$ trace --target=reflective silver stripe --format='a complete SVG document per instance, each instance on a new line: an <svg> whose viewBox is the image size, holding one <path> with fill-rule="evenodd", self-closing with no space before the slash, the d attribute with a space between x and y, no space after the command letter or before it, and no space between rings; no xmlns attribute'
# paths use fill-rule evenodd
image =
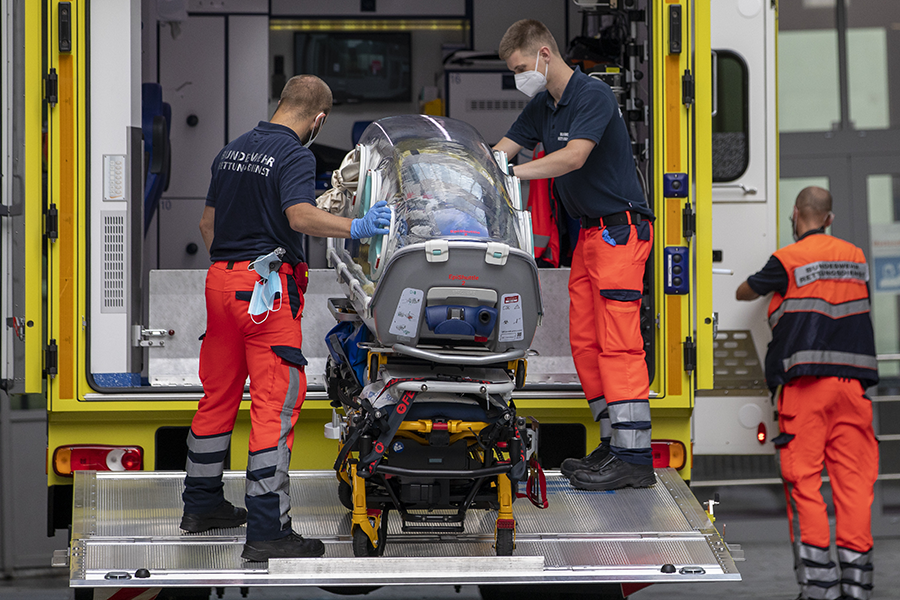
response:
<svg viewBox="0 0 900 600"><path fill-rule="evenodd" d="M835 585L825 588L814 585L803 585L801 588L801 598L807 598L811 600L838 600L841 595L841 585Z"/></svg>
<svg viewBox="0 0 900 600"><path fill-rule="evenodd" d="M601 396L597 398L589 401L589 409L590 407L595 423L601 420L604 416L608 418L608 413L604 414L607 410L607 404L604 397Z"/></svg>
<svg viewBox="0 0 900 600"><path fill-rule="evenodd" d="M610 444L614 447L626 449L649 449L651 446L651 429L635 430L631 430L613 429Z"/></svg>
<svg viewBox="0 0 900 600"><path fill-rule="evenodd" d="M608 415L604 417L602 415L599 421L600 429L600 436L601 440L609 441L612 435L612 425Z"/></svg>
<svg viewBox="0 0 900 600"><path fill-rule="evenodd" d="M852 598L859 600L868 600L873 597L873 590L863 588L859 586L851 584L842 584L841 589L842 592L845 597Z"/></svg>
<svg viewBox="0 0 900 600"><path fill-rule="evenodd" d="M788 371L793 367L800 364L818 364L841 365L872 369L877 369L877 361L875 356L869 355L845 352L821 350L806 350L799 351L787 358L783 359L783 365L784 371Z"/></svg>
<svg viewBox="0 0 900 600"><path fill-rule="evenodd" d="M627 402L613 403L608 405L609 412L611 421L613 425L624 423L647 422L651 421L649 400L635 402Z"/></svg>
<svg viewBox="0 0 900 600"><path fill-rule="evenodd" d="M873 549L863 553L842 547L837 547L837 555L839 562L843 564L845 563L857 566L864 566L872 563L873 553Z"/></svg>
<svg viewBox="0 0 900 600"><path fill-rule="evenodd" d="M840 575L836 565L829 567L813 567L802 565L802 567L805 571L806 582L812 582L814 581L823 583L834 582L836 586L840 579Z"/></svg>
<svg viewBox="0 0 900 600"><path fill-rule="evenodd" d="M186 465L186 473L187 477L198 478L204 478L221 477L224 470L224 463L223 461L207 464L194 462L188 458Z"/></svg>
<svg viewBox="0 0 900 600"><path fill-rule="evenodd" d="M275 451L252 456L248 462L248 471L275 466L275 473L258 481L253 481L248 478L246 484L246 492L248 496L259 496L269 493L276 493L279 499L280 523L283 528L290 522L290 492L289 467L291 453L287 446L287 437L291 430L291 418L300 393L300 371L295 367L289 367L290 378L280 416L281 422L279 440Z"/></svg>
<svg viewBox="0 0 900 600"><path fill-rule="evenodd" d="M279 461L278 451L271 451L249 456L248 463L248 471L256 471L277 466Z"/></svg>
<svg viewBox="0 0 900 600"><path fill-rule="evenodd" d="M860 263L852 261L818 261L794 268L795 283L797 287L802 287L819 280L854 280L864 284L869 280L868 267L867 263Z"/></svg>
<svg viewBox="0 0 900 600"><path fill-rule="evenodd" d="M827 564L831 561L828 549L824 549L801 543L797 547L799 559L814 562L820 564Z"/></svg>
<svg viewBox="0 0 900 600"><path fill-rule="evenodd" d="M826 315L834 319L838 319L852 315L869 312L870 308L868 299L862 299L836 304L829 303L825 300L816 298L790 298L783 301L776 311L769 318L770 328L774 328L785 312L814 312Z"/></svg>
<svg viewBox="0 0 900 600"><path fill-rule="evenodd" d="M192 452L201 454L219 452L227 450L229 446L231 437L231 432L219 436L198 438L194 435L193 431L189 431L187 442L188 449Z"/></svg>
<svg viewBox="0 0 900 600"><path fill-rule="evenodd" d="M842 565L841 578L843 583L848 583L855 584L859 586L872 585L874 578L874 570L864 570L860 568L856 568Z"/></svg>

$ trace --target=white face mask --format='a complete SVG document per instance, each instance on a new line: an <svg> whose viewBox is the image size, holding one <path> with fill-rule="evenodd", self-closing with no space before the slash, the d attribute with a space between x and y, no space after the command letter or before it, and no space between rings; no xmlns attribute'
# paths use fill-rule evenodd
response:
<svg viewBox="0 0 900 600"><path fill-rule="evenodd" d="M535 70L527 71L515 74L515 80L517 89L529 97L533 97L538 93L546 89L547 81L546 75L548 71L549 65L545 67L545 74L542 74L537 71L540 55L540 50L536 59Z"/></svg>
<svg viewBox="0 0 900 600"><path fill-rule="evenodd" d="M311 130L310 135L308 139L304 144L305 147L309 148L313 143L318 135L321 131L324 120L324 113L320 113L320 116L323 116L321 123L318 120L319 116L317 116L316 121L313 126Z"/></svg>

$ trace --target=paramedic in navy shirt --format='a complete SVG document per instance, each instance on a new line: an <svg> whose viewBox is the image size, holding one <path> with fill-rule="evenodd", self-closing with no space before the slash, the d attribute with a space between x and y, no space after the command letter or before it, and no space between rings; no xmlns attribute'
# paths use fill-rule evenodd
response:
<svg viewBox="0 0 900 600"><path fill-rule="evenodd" d="M320 131L332 107L332 92L321 79L305 74L288 80L273 118L228 144L213 161L212 177L200 228L212 261L206 281L207 330L200 350L200 376L205 390L189 432L182 529L193 533L248 524L242 558L251 561L265 561L269 558L321 556L325 549L321 541L302 537L291 528L289 470L294 428L306 393L305 359L301 352L301 318L308 271L304 259L300 233L314 236L359 239L387 233L391 213L383 202L377 204L361 219L343 218L318 209L315 203L315 159L308 147ZM248 374L250 378L251 422L245 496L246 510L234 506L224 497L222 475ZM280 248L284 251L254 266L254 261ZM267 285L256 285L270 272Z"/></svg>
<svg viewBox="0 0 900 600"><path fill-rule="evenodd" d="M553 178L565 210L583 225L573 256L569 282L570 304L570 343L576 370L595 420L600 422L601 444L585 458L565 460L560 467L575 488L594 490L610 490L625 487L648 487L656 482L652 464L648 374L640 329L640 304L643 288L644 266L652 246L652 215L638 181L628 131L610 86L566 65L548 28L537 20L522 20L513 24L500 41L499 56L515 74L517 88L532 98L504 138L494 147L511 157L542 142L546 156L514 167L514 175L524 180Z"/></svg>

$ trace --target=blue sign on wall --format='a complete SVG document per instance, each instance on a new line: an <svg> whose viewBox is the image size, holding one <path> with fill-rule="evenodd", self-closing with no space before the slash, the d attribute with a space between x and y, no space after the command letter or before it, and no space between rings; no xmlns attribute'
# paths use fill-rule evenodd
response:
<svg viewBox="0 0 900 600"><path fill-rule="evenodd" d="M874 267L872 275L875 284L874 289L879 292L891 292L900 293L900 256L893 256L889 257L874 257Z"/></svg>

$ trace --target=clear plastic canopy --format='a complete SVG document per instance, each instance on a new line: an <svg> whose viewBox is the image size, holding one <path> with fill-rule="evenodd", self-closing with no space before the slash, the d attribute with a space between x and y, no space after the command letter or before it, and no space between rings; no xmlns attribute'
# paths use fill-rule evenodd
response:
<svg viewBox="0 0 900 600"><path fill-rule="evenodd" d="M464 122L448 118L423 115L404 115L381 119L371 124L362 135L359 143L369 148L368 166L378 173L379 184L372 190L371 204L384 199L394 208L396 222L395 233L387 243L385 259L397 248L434 239L472 239L505 243L514 248L523 248L516 225L517 220L507 187L507 178L498 165L491 150L476 130Z"/></svg>

